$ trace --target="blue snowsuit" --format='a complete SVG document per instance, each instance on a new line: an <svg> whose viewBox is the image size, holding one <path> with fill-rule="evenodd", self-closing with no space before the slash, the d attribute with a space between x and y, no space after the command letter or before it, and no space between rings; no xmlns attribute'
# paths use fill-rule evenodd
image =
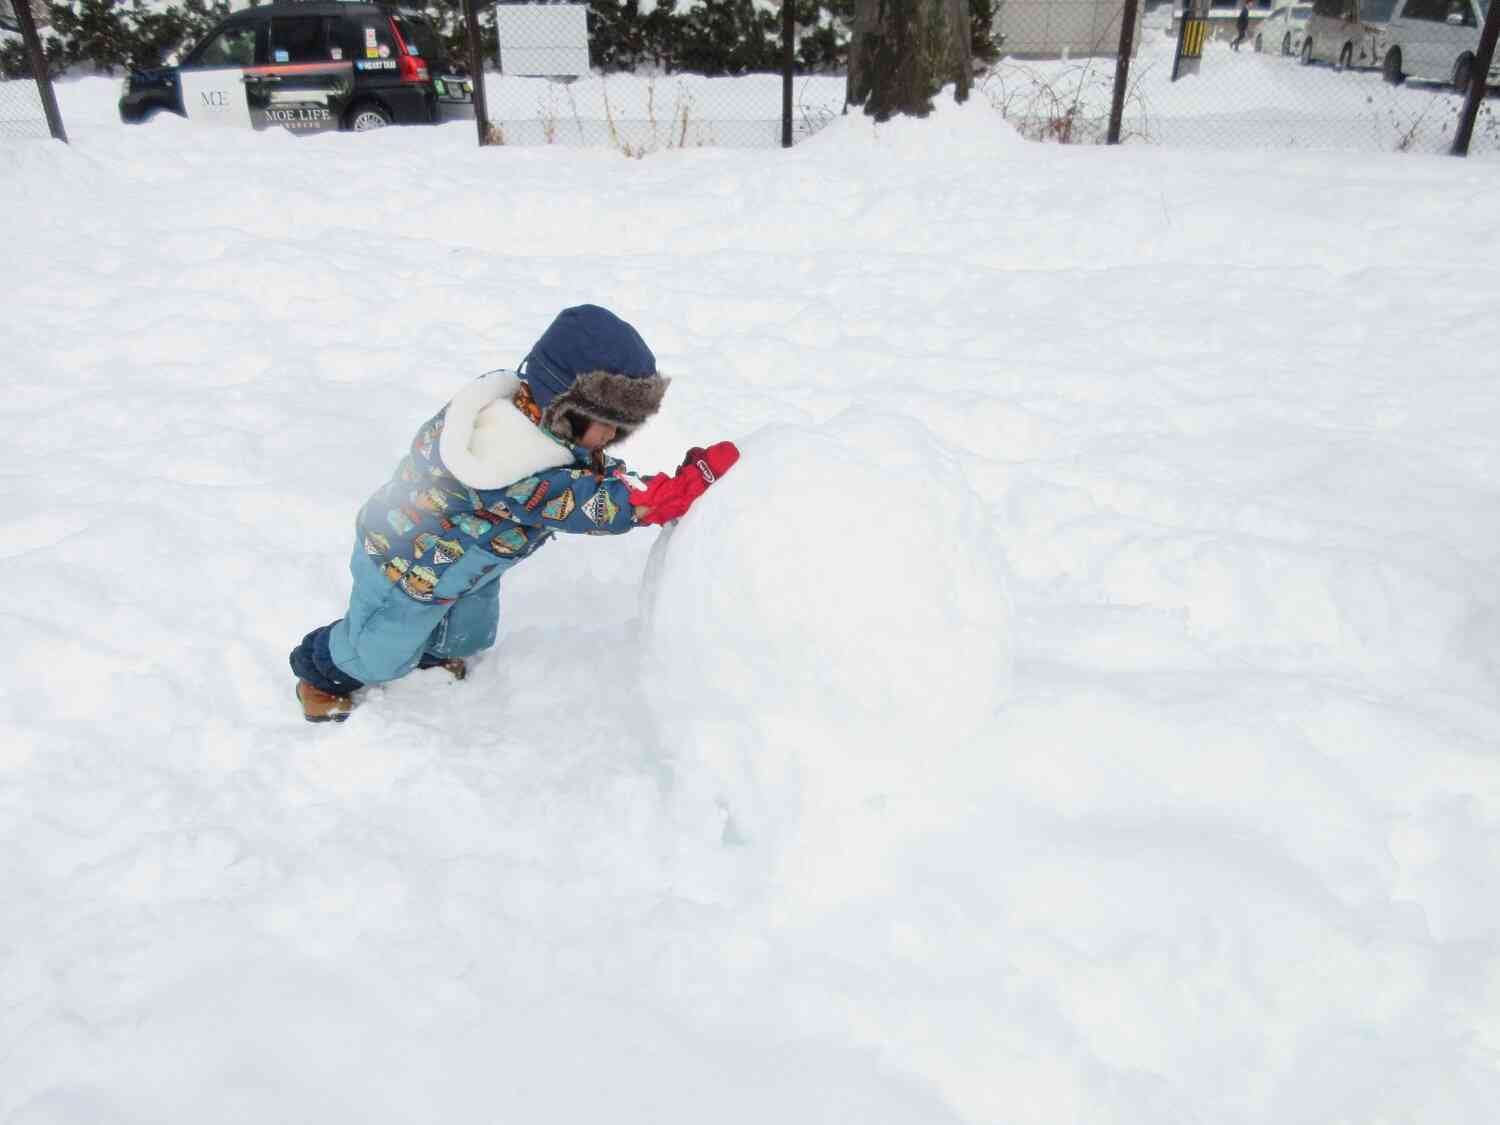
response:
<svg viewBox="0 0 1500 1125"><path fill-rule="evenodd" d="M513 373L493 371L421 427L392 479L369 499L360 512L351 566L353 589L346 617L308 635L291 657L294 673L323 690L345 695L363 685L403 677L426 658L429 664L474 654L493 644L498 626L500 577L510 568L542 547L557 532L619 534L637 527L624 463L566 442L536 426L508 401L520 383ZM472 423L477 402L502 413L501 428L514 431L500 464L473 465L464 442L443 441L449 413L457 409L466 425ZM517 475L497 487L473 487L443 459L444 448L467 478L492 483L496 473Z"/></svg>
<svg viewBox="0 0 1500 1125"><path fill-rule="evenodd" d="M478 652L494 643L498 626L500 577L512 566L533 554L557 532L618 535L637 526L624 463L563 439L591 421L608 422L623 438L656 411L668 381L656 373L655 358L632 326L598 306L582 305L562 311L521 365L524 373L493 371L466 388L420 429L392 479L360 511L351 563L353 588L346 616L309 633L288 657L294 674L317 689L346 696L364 684L395 680L414 669ZM524 377L539 422L515 404Z"/></svg>

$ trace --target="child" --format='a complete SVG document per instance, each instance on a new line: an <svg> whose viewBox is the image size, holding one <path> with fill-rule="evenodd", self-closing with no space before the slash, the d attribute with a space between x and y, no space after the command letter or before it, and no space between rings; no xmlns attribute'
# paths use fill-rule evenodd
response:
<svg viewBox="0 0 1500 1125"><path fill-rule="evenodd" d="M494 644L498 623L500 578L557 533L615 534L676 519L739 458L732 442L691 450L674 477L658 473L647 485L627 476L624 465L603 451L641 426L657 411L669 381L657 373L654 355L633 327L599 306L583 305L561 311L516 372L496 371L480 377L421 428L394 478L365 504L358 517L351 569L354 585L345 617L309 633L289 656L304 717L310 722L343 721L354 707L353 694L364 685L398 679L414 669L441 667L462 680L465 658Z"/></svg>

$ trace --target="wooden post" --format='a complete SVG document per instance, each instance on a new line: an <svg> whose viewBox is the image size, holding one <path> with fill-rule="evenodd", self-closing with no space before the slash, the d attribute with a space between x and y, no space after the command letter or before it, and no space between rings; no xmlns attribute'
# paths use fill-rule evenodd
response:
<svg viewBox="0 0 1500 1125"><path fill-rule="evenodd" d="M30 60L34 76L51 136L65 143L67 138L48 71L45 55L31 10L31 0L14 0L13 8Z"/></svg>
<svg viewBox="0 0 1500 1125"><path fill-rule="evenodd" d="M1133 39L1138 10L1138 0L1125 0L1122 18L1122 27L1119 44L1111 110L1106 143L1112 145L1119 144L1122 125L1123 107L1128 85L1129 68L1133 49Z"/></svg>
<svg viewBox="0 0 1500 1125"><path fill-rule="evenodd" d="M782 148L792 148L793 81L795 62L795 15L794 0L782 0L782 37L783 41L782 76Z"/></svg>
<svg viewBox="0 0 1500 1125"><path fill-rule="evenodd" d="M1472 65L1470 84L1450 153L1456 156L1467 156L1478 111L1488 89L1488 73L1491 66L1500 32L1500 3L1491 1Z"/></svg>
<svg viewBox="0 0 1500 1125"><path fill-rule="evenodd" d="M462 0L468 45L469 67L473 80L473 102L479 146L483 147L490 143L490 129L485 88L484 51L477 15L476 0Z"/></svg>

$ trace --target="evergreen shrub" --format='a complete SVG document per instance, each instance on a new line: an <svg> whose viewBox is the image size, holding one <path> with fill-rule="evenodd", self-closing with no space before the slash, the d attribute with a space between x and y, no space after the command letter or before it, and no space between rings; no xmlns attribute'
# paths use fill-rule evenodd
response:
<svg viewBox="0 0 1500 1125"><path fill-rule="evenodd" d="M601 71L688 72L717 76L780 70L782 56L780 8L749 0L662 0L643 14L639 0L589 0L589 24L593 65ZM42 39L53 74L92 72L113 74L126 69L159 65L168 52L188 50L230 10L227 0L175 0L167 4L142 0L54 0ZM846 64L853 0L794 0L799 33L796 51L797 70L803 73L838 73ZM429 14L454 59L467 57L465 28L459 0L418 0L412 4ZM995 0L970 0L976 59L990 61L996 54L990 35ZM30 75L30 65L18 36L6 35L0 43L0 71L6 78ZM485 60L493 67L498 52L493 4L483 2L478 13Z"/></svg>

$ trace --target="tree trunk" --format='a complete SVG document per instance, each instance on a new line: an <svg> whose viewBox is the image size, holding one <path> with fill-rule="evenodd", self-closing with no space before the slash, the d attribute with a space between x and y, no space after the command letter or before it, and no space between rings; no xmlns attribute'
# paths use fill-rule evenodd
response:
<svg viewBox="0 0 1500 1125"><path fill-rule="evenodd" d="M956 83L956 101L966 101L972 81L972 36L969 0L855 0L849 59L847 103L864 107L865 112L881 122L896 114L924 117L932 110L932 97L948 82Z"/></svg>

